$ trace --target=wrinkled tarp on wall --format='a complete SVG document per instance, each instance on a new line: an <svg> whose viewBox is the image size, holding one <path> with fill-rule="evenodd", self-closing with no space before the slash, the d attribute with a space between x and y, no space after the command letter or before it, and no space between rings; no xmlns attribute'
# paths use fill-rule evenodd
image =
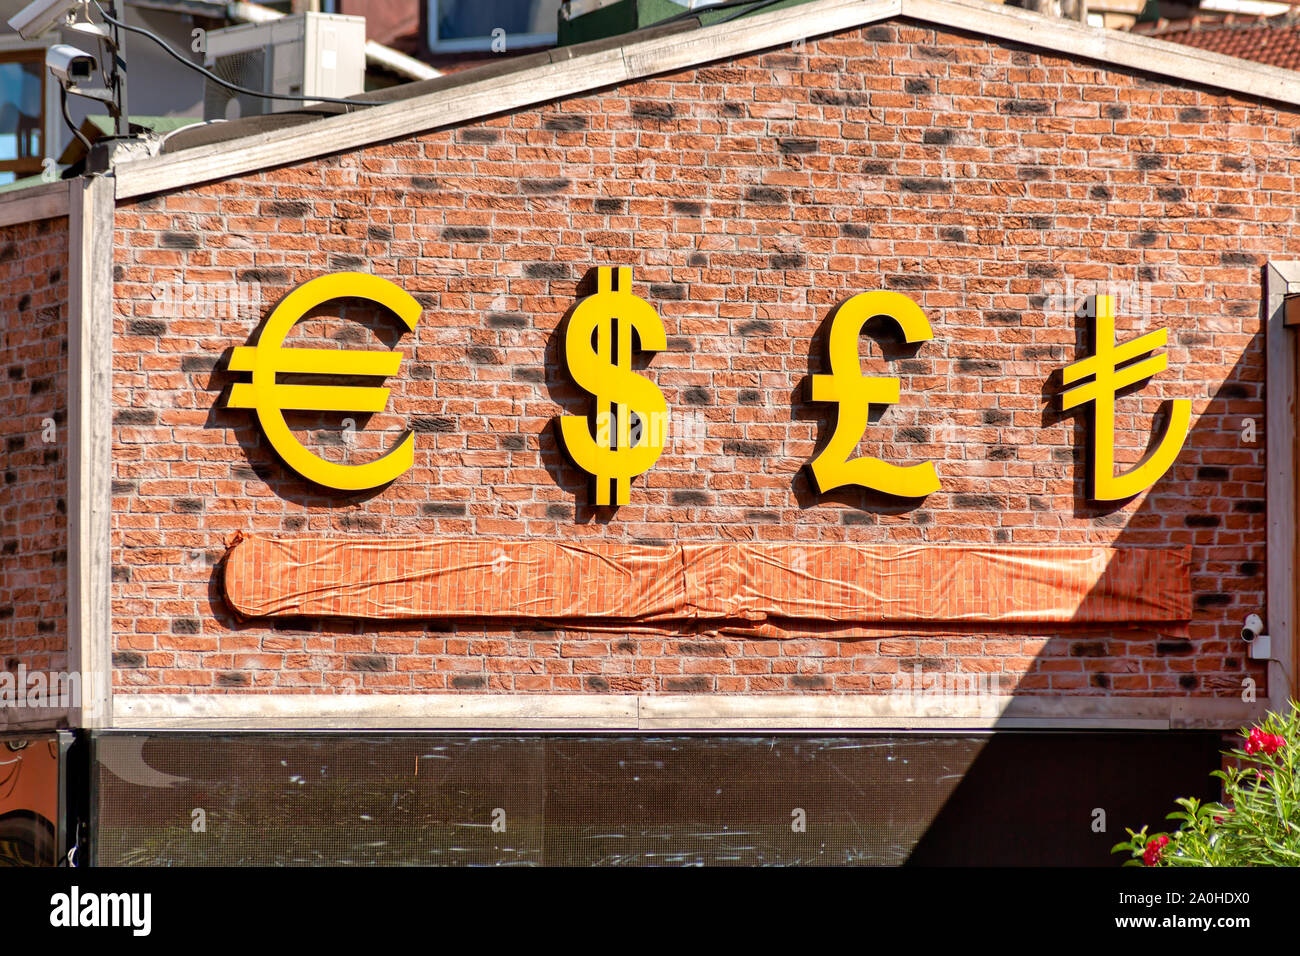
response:
<svg viewBox="0 0 1300 956"><path fill-rule="evenodd" d="M661 545L364 537L345 538L240 536L231 546L224 561L223 582L227 603L241 617L340 617L375 620L540 619L573 623L612 621L643 623L712 620L753 625L782 620L845 624L957 623L1139 625L1166 632L1181 630L1193 612L1187 549L829 544L691 543Z"/></svg>

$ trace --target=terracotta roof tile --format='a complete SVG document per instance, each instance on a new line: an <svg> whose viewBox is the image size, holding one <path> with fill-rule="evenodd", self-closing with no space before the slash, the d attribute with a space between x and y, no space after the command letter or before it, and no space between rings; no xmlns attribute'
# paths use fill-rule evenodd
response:
<svg viewBox="0 0 1300 956"><path fill-rule="evenodd" d="M1233 14L1214 16L1199 15L1187 20L1139 24L1132 31L1160 39L1287 69L1300 70L1300 16L1292 12L1272 16L1245 17Z"/></svg>

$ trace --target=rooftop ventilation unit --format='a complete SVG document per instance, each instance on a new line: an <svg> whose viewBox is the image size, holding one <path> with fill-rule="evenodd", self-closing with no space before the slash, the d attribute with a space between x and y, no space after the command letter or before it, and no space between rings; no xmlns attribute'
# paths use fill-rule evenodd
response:
<svg viewBox="0 0 1300 956"><path fill-rule="evenodd" d="M249 89L296 96L350 97L364 91L365 59L365 17L307 13L265 22L212 31L208 34L205 66L224 81ZM206 80L204 119L221 120L304 108L307 104L292 100L275 100L238 93Z"/></svg>

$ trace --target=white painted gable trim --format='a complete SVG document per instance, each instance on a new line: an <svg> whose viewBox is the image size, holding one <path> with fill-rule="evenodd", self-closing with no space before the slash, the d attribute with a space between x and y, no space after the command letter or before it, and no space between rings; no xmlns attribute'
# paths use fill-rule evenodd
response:
<svg viewBox="0 0 1300 956"><path fill-rule="evenodd" d="M901 16L941 27L964 30L993 39L1026 44L1067 57L1141 70L1171 80L1196 83L1284 104L1300 105L1300 73L1133 34L1100 28L976 0L816 0L810 3L679 34L658 37L473 82L466 85L256 135L158 157L123 162L115 167L117 200L172 190L371 145L587 92L612 85L734 57Z"/></svg>

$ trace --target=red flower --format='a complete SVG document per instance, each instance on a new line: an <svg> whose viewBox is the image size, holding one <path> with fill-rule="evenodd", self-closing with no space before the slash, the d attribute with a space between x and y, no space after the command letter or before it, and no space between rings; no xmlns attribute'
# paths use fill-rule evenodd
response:
<svg viewBox="0 0 1300 956"><path fill-rule="evenodd" d="M1147 844L1143 857L1144 864L1147 866L1154 866L1160 862L1163 848L1168 844L1169 838L1163 835L1151 839Z"/></svg>
<svg viewBox="0 0 1300 956"><path fill-rule="evenodd" d="M1264 733L1261 728L1255 727L1249 733L1244 749L1249 756L1261 752L1270 756L1286 745L1286 740L1279 735Z"/></svg>

